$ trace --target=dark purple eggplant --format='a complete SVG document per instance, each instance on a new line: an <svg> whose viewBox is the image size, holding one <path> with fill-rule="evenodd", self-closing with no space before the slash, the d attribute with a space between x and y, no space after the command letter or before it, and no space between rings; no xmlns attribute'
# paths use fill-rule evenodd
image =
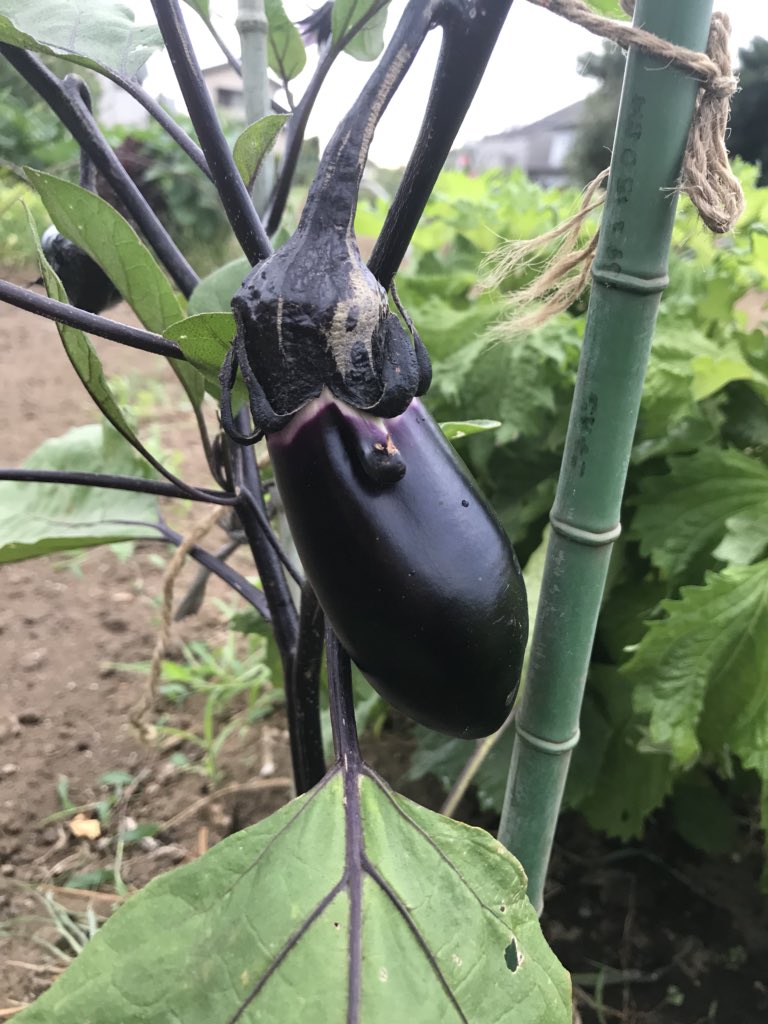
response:
<svg viewBox="0 0 768 1024"><path fill-rule="evenodd" d="M506 534L442 432L417 398L396 418L379 420L346 405L325 392L297 415L286 428L267 437L276 480L299 556L324 612L352 659L379 693L400 710L427 727L463 738L481 737L495 731L506 719L517 691L528 630L527 602L521 570Z"/></svg>
<svg viewBox="0 0 768 1024"><path fill-rule="evenodd" d="M42 234L41 245L44 255L62 283L70 303L76 307L91 313L99 313L121 300L120 294L98 264L72 241L59 233L52 225Z"/></svg>

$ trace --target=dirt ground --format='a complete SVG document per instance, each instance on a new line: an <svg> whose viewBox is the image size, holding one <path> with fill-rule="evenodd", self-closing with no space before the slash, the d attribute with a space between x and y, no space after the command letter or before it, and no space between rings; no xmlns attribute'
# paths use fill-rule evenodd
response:
<svg viewBox="0 0 768 1024"><path fill-rule="evenodd" d="M58 909L107 916L118 900L112 882L94 893L66 883L115 864L117 828L153 823L156 833L125 847L119 874L127 891L138 888L156 874L194 858L225 835L270 813L291 796L286 732L281 711L243 733L233 732L223 749L215 782L178 764L179 752L195 757L189 745L161 751L143 744L127 720L146 678L114 665L148 660L156 637L161 576L169 551L158 544L140 544L131 560L120 561L108 548L75 557L51 557L1 567L0 574L0 1021L33 999L59 974L71 953L40 894L47 892ZM757 1024L768 1019L768 911L758 889L760 850L756 836L732 856L705 860L666 830L663 815L651 828L645 842L624 848L590 832L576 817L565 816L558 833L544 925L558 955L574 974L577 1018L589 1024L619 1020L631 1024ZM0 465L18 465L43 439L97 418L61 349L54 325L0 305L0 372L4 388L0 411ZM196 435L171 372L161 360L106 342L97 342L109 373L128 377L145 398L165 449L179 453L186 478L206 482ZM98 780L116 770L128 775L99 838L75 837L69 824L75 812L61 816L63 789L73 805L90 805L115 791ZM174 644L195 638L216 647L225 641L224 614L214 599L227 597L225 587L212 583L203 611L174 629ZM408 760L409 740L397 723L372 753L379 767L396 786ZM192 702L169 714L172 725L200 730L200 705ZM164 509L170 523L183 531L203 513L183 506ZM467 819L492 827L495 823L478 817L469 799L462 808ZM417 795L438 804L439 788L426 785ZM176 588L181 595L196 571L187 565ZM117 319L132 319L123 305L111 313Z"/></svg>

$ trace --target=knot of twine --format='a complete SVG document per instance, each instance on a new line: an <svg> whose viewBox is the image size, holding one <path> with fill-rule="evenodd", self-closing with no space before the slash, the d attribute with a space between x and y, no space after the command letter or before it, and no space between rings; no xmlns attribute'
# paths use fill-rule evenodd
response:
<svg viewBox="0 0 768 1024"><path fill-rule="evenodd" d="M635 46L693 75L701 81L681 171L679 190L687 194L707 227L714 233L722 234L731 230L744 209L743 190L730 167L725 142L731 97L738 88L738 78L732 73L729 48L731 26L729 17L720 11L713 14L706 53L690 50L663 39L639 27L599 16L581 0L529 0L535 4L625 48ZM514 320L515 331L537 326L572 304L586 285L597 245L598 234L583 248L577 248L581 227L589 214L604 202L604 196L595 199L595 191L609 173L606 169L586 187L579 211L571 218L539 238L510 244L502 253L493 255L488 278L489 287L499 283L512 272L530 264L542 247L554 242L560 243L556 258L542 275L512 297L511 304L516 309L547 298L541 306ZM634 9L634 0L620 0L621 8L631 15Z"/></svg>
<svg viewBox="0 0 768 1024"><path fill-rule="evenodd" d="M731 229L743 210L744 200L740 184L731 171L725 146L725 138L731 98L738 88L738 78L732 73L729 49L731 26L729 17L720 11L713 14L706 53L693 51L665 40L641 28L597 15L581 0L531 0L529 1L618 44L624 49L633 46L662 59L700 79L701 83L683 164L680 187L690 197L705 224L715 233L725 233ZM630 15L634 9L634 0L621 0L621 6Z"/></svg>

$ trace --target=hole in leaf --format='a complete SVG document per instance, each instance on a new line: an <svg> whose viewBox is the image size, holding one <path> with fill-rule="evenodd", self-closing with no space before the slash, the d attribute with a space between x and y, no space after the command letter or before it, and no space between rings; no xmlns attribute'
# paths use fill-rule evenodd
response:
<svg viewBox="0 0 768 1024"><path fill-rule="evenodd" d="M509 970L514 973L517 969L520 963L517 946L514 938L504 951L505 963Z"/></svg>
<svg viewBox="0 0 768 1024"><path fill-rule="evenodd" d="M503 904L501 904L499 908L500 912L503 913L506 911L506 906Z"/></svg>

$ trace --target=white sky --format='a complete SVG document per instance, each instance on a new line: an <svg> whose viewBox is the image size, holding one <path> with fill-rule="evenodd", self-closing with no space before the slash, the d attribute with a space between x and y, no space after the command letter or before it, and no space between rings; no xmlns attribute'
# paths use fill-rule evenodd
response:
<svg viewBox="0 0 768 1024"><path fill-rule="evenodd" d="M581 78L576 71L578 54L601 48L600 39L525 0L515 0L481 85L457 139L458 144L536 120L585 96L595 87L594 80ZM439 30L431 33L380 123L371 148L371 159L382 167L403 166L417 135L439 47ZM328 76L308 126L308 136L319 135L322 147L327 141L342 113L349 107L374 66L342 55ZM733 25L732 46L734 57L756 35L768 36L768 8L764 0L715 0L715 8L729 13ZM222 53L192 9L182 4L198 58L204 67L223 62ZM150 58L146 86L155 94L162 92L183 106L167 56L163 53ZM210 0L215 24L235 53L240 51L234 23L238 0ZM283 0L288 16L296 21L321 5L322 0ZM315 48L309 50L308 67L293 84L294 97L299 97L314 65ZM150 0L130 0L140 22L153 20ZM388 23L391 32L407 0L392 0Z"/></svg>

